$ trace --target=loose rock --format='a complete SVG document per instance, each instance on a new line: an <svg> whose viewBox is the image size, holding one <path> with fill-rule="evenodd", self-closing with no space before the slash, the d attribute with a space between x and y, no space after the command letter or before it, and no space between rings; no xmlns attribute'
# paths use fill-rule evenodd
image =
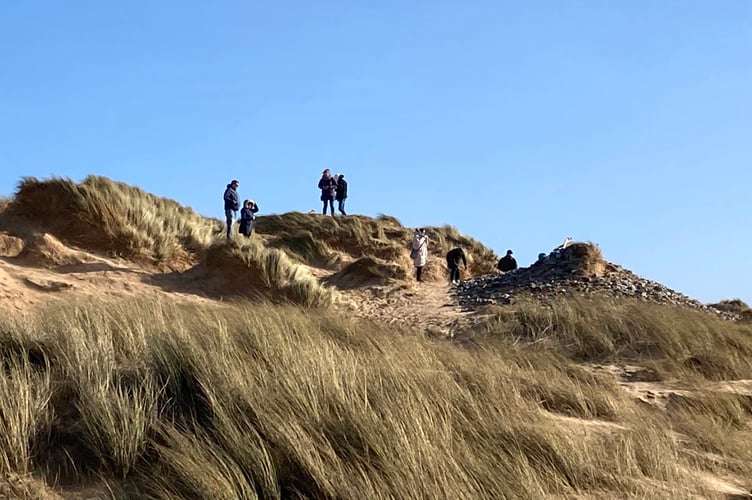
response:
<svg viewBox="0 0 752 500"><path fill-rule="evenodd" d="M451 292L463 308L474 309L480 305L497 303L506 304L512 303L515 297L524 294L543 299L550 299L564 295L575 296L603 295L611 297L631 297L650 302L667 304L707 311L729 319L739 319L737 314L716 309L658 283L641 277L629 270L604 260L597 247L591 244L576 243L563 250L553 253L528 267L501 274L489 274L462 281Z"/></svg>

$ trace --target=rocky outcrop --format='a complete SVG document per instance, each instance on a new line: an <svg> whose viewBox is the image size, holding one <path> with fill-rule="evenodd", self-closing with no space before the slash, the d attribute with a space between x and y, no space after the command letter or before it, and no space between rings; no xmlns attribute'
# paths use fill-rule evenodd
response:
<svg viewBox="0 0 752 500"><path fill-rule="evenodd" d="M563 296L580 296L597 295L611 297L629 297L654 302L709 311L730 319L737 319L734 313L719 310L658 283L641 277L629 270L605 261L597 247L588 243L576 243L562 250L556 251L528 267L502 274L490 274L462 281L451 292L463 308L472 309L484 304L513 303L519 296L530 296L541 299L550 299Z"/></svg>

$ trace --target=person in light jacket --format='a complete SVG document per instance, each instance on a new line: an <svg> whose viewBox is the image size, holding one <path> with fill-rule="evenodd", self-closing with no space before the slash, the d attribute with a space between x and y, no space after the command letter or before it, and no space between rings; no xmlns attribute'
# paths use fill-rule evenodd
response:
<svg viewBox="0 0 752 500"><path fill-rule="evenodd" d="M413 238L411 255L413 259L414 266L416 269L416 279L418 282L422 282L422 268L427 264L428 250L428 237L425 228L417 228L414 233Z"/></svg>

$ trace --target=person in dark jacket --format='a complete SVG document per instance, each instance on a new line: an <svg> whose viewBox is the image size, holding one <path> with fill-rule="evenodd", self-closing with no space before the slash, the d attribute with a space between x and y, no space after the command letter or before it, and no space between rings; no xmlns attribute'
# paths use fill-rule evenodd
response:
<svg viewBox="0 0 752 500"><path fill-rule="evenodd" d="M253 233L253 229L255 218L255 214L259 209L254 200L245 200L242 208L240 212L240 222L239 233L249 238Z"/></svg>
<svg viewBox="0 0 752 500"><path fill-rule="evenodd" d="M506 272L514 270L518 268L516 260L513 256L513 252L511 249L507 250L506 255L499 260L497 267L498 271Z"/></svg>
<svg viewBox="0 0 752 500"><path fill-rule="evenodd" d="M459 267L461 262L463 264L465 269L467 269L467 265L466 256L462 248L458 247L449 251L446 256L447 265L449 270L451 283L456 285L460 280L460 272Z"/></svg>
<svg viewBox="0 0 752 500"><path fill-rule="evenodd" d="M224 195L224 207L225 211L227 228L226 235L228 239L231 238L231 229L234 222L237 210L240 208L239 203L239 197L237 190L239 183L237 180L232 180L227 186Z"/></svg>
<svg viewBox="0 0 752 500"><path fill-rule="evenodd" d="M345 211L345 201L347 197L348 186L347 182L344 178L344 174L339 174L337 181L335 198L338 202L338 211L343 215L347 215Z"/></svg>
<svg viewBox="0 0 752 500"><path fill-rule="evenodd" d="M323 215L326 215L328 204L330 207L331 216L334 216L334 198L337 186L335 181L331 174L329 169L325 169L319 182L318 187L321 191L321 200L323 203Z"/></svg>

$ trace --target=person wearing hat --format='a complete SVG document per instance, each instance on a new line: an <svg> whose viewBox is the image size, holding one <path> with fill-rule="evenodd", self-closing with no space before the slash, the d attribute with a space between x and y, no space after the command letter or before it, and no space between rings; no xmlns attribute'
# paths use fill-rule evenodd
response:
<svg viewBox="0 0 752 500"><path fill-rule="evenodd" d="M326 215L328 204L330 208L331 215L334 216L334 200L337 186L336 182L332 176L329 169L325 169L322 173L322 176L318 184L318 187L321 191L321 196L320 198L323 203L323 215Z"/></svg>
<svg viewBox="0 0 752 500"><path fill-rule="evenodd" d="M497 269L500 271L505 272L511 271L517 269L518 267L516 260L513 256L513 252L510 248L506 253L506 255L500 259L497 265Z"/></svg>
<svg viewBox="0 0 752 500"><path fill-rule="evenodd" d="M227 238L231 239L231 232L232 224L234 223L237 210L240 208L239 203L239 197L237 190L239 184L239 180L232 180L227 186L224 195L224 204L227 228L226 233Z"/></svg>

